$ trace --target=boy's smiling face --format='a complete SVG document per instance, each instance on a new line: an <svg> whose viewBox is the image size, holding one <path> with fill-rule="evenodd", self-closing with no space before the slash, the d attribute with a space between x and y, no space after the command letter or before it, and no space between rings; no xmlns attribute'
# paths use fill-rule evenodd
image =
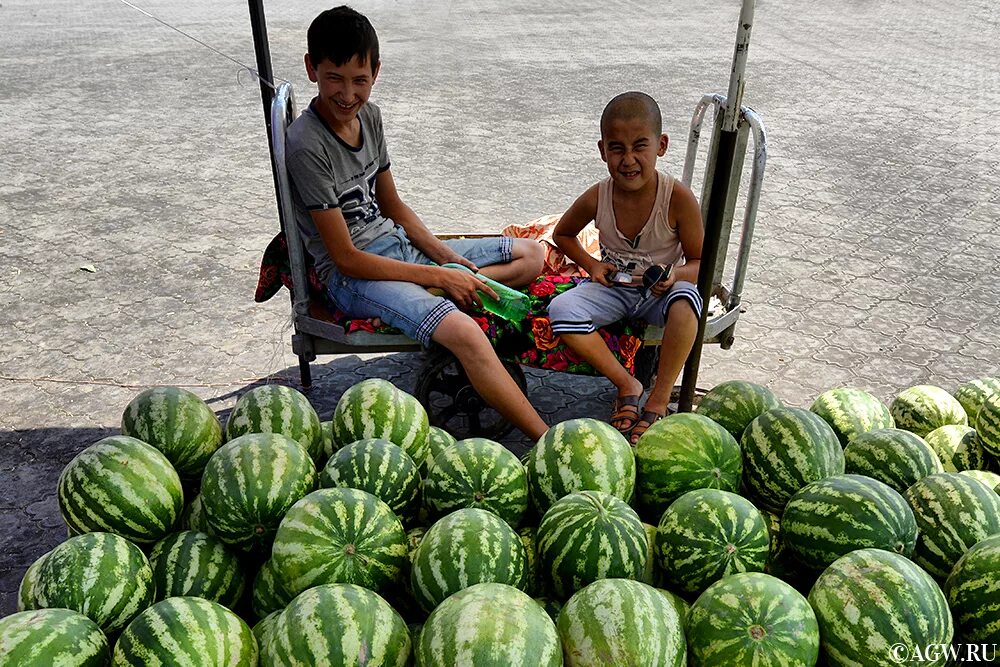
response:
<svg viewBox="0 0 1000 667"><path fill-rule="evenodd" d="M618 118L609 121L598 144L602 159L607 163L609 172L616 186L628 191L639 191L651 183L656 187L656 158L664 156L668 143L668 138L666 134L657 135L648 118L640 117Z"/></svg>
<svg viewBox="0 0 1000 667"><path fill-rule="evenodd" d="M318 99L323 116L337 126L345 127L351 124L363 105L369 98L380 68L380 63L375 65L374 72L369 62L363 61L357 56L339 66L326 58L317 64L312 63L310 57L306 53L305 60L307 72L311 81L318 84Z"/></svg>

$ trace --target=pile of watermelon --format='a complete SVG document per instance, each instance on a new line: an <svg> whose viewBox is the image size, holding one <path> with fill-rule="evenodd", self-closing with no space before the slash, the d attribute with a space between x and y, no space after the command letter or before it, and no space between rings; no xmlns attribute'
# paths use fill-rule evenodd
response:
<svg viewBox="0 0 1000 667"><path fill-rule="evenodd" d="M585 417L556 424L520 459L497 442L476 438L459 441L433 426L419 401L384 380L364 380L343 393L329 422L321 420L305 396L289 387L267 384L243 394L224 425L198 396L178 388L156 388L139 393L123 411L121 432L85 448L62 470L57 495L69 537L26 569L19 592L19 612L0 620L0 663L5 665L378 666L741 666L886 665L898 662L893 646L905 646L908 664L945 665L946 651L919 652L952 643L999 644L1000 632L1000 378L965 383L952 395L937 387L919 386L903 390L889 406L858 388L837 388L820 395L808 410L785 406L767 388L744 381L724 382L705 395L695 413L671 415L652 426L633 447L609 424Z"/></svg>

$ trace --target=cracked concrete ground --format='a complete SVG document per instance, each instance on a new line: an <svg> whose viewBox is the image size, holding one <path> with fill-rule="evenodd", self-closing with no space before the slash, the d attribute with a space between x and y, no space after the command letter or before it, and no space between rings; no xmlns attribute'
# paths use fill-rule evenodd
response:
<svg viewBox="0 0 1000 667"><path fill-rule="evenodd" d="M152 383L189 386L223 414L259 378L298 379L289 344L288 301L282 296L260 306L252 301L260 254L277 227L258 88L230 62L118 2L77 3L64 0L7 0L0 5L0 137L0 330L0 615L13 610L15 589L28 563L64 538L54 493L59 470L76 452L115 430L130 397ZM833 4L759 0L750 50L745 103L757 109L768 127L770 151L742 316L732 350L705 349L700 386L738 377L766 384L789 404L805 406L824 389L844 384L866 389L887 401L906 386L929 382L950 389L970 378L1000 374L1000 125L1000 63L992 46L1000 18L988 0L941 3L854 0ZM383 68L373 98L383 109L394 173L403 196L435 232L490 231L562 210L604 171L595 148L600 110L612 95L627 89L647 90L660 101L672 145L660 168L680 174L691 110L704 93L725 92L738 12L735 0L668 4L634 1L612 6L597 0L438 2L367 0L354 5L371 17L382 38ZM149 0L139 6L245 63L254 60L246 3ZM419 355L322 357L311 398L326 419L343 389L368 376L385 377L412 389ZM528 394L549 421L606 413L613 390L605 380L530 371ZM301 64L306 26L320 6L291 0L267 7L275 74L294 83L302 105L311 95ZM517 449L527 444L513 435L506 443Z"/></svg>

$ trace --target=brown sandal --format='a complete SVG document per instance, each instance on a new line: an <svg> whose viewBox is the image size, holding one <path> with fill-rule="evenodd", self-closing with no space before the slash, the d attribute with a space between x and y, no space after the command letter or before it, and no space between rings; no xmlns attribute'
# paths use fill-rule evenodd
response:
<svg viewBox="0 0 1000 667"><path fill-rule="evenodd" d="M634 446L642 435L655 423L667 415L648 410L644 410L640 418L635 422L630 434L630 443Z"/></svg>
<svg viewBox="0 0 1000 667"><path fill-rule="evenodd" d="M617 396L612 405L612 413L609 421L611 425L624 435L627 435L635 426L639 417L639 401L642 396L636 395L629 396Z"/></svg>

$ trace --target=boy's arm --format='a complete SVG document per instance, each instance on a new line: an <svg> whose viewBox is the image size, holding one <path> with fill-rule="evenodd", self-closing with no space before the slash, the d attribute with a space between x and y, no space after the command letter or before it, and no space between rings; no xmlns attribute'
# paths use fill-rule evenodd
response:
<svg viewBox="0 0 1000 667"><path fill-rule="evenodd" d="M591 275L592 279L606 286L611 286L610 277L617 271L612 265L601 262L588 253L579 241L578 236L582 229L596 217L599 184L594 185L579 197L562 215L553 232L553 240L559 249L571 260Z"/></svg>
<svg viewBox="0 0 1000 667"><path fill-rule="evenodd" d="M692 191L682 183L675 181L669 212L674 213L681 244L686 263L673 271L674 280L682 280L697 284L704 239L704 227L701 214L701 208Z"/></svg>
<svg viewBox="0 0 1000 667"><path fill-rule="evenodd" d="M475 264L460 255L434 235L411 208L403 202L398 193L390 169L385 169L376 176L375 198L383 215L403 227L412 245L437 264L458 263L474 270L478 270Z"/></svg>

